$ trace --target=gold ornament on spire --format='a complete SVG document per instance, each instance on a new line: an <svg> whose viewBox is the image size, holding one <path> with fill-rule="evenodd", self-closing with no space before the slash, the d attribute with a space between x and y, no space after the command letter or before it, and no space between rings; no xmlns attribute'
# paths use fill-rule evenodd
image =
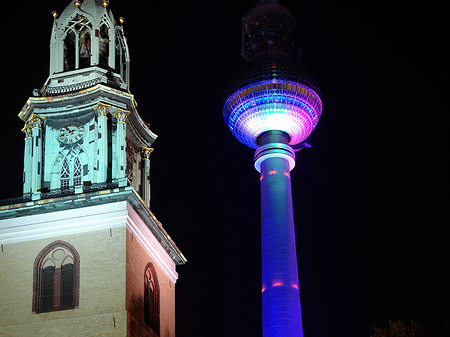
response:
<svg viewBox="0 0 450 337"><path fill-rule="evenodd" d="M119 17L119 20L120 24L123 24L125 20L123 17Z"/></svg>
<svg viewBox="0 0 450 337"><path fill-rule="evenodd" d="M74 4L76 7L80 7L81 5L81 1L78 0L74 2Z"/></svg>
<svg viewBox="0 0 450 337"><path fill-rule="evenodd" d="M56 19L59 15L57 11L52 11L52 16Z"/></svg>
<svg viewBox="0 0 450 337"><path fill-rule="evenodd" d="M102 4L105 8L109 5L109 1L107 0L103 0L102 3Z"/></svg>

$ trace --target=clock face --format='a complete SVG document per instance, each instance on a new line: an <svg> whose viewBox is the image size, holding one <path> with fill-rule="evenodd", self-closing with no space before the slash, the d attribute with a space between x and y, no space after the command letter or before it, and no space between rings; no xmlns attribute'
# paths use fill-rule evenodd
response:
<svg viewBox="0 0 450 337"><path fill-rule="evenodd" d="M70 122L66 124L59 130L57 137L59 141L64 144L69 144L74 143L78 141L83 137L84 133L84 125L78 122Z"/></svg>

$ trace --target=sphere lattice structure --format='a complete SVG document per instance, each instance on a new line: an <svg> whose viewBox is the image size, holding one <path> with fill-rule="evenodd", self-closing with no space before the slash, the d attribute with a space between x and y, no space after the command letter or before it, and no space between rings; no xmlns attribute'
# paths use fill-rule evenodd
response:
<svg viewBox="0 0 450 337"><path fill-rule="evenodd" d="M230 130L239 141L252 148L258 148L257 140L258 136L266 131L277 130L287 132L290 137L289 145L293 146L299 144L309 136L316 126L322 113L322 105L319 88L315 81L304 66L300 62L293 49L293 43L289 43L295 21L289 11L274 1L262 1L243 19L243 27L244 37L242 54L249 61L234 77L225 93L226 97L223 110L224 119Z"/></svg>

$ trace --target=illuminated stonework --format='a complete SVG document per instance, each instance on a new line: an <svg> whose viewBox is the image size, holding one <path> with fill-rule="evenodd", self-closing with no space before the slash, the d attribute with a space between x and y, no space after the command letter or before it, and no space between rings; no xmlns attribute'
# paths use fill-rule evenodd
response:
<svg viewBox="0 0 450 337"><path fill-rule="evenodd" d="M128 49L121 24L123 20L116 21L106 1L97 0L65 1L69 4L59 16L55 10L50 45L50 74L42 88L34 90L19 114L24 126L24 171L15 174L23 175L23 196L0 201L0 244L1 248L0 303L5 310L0 310L0 336L122 336L175 336L175 284L178 278L177 265L184 264L186 259L150 209L150 155L157 137L139 115L135 98L129 90L129 60ZM27 22L29 29L40 22ZM24 49L24 53L40 52Z"/></svg>

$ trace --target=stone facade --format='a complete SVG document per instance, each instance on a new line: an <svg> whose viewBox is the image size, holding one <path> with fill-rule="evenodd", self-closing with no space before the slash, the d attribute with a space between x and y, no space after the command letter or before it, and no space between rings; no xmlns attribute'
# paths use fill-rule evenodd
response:
<svg viewBox="0 0 450 337"><path fill-rule="evenodd" d="M66 241L76 248L80 255L80 274L79 309L74 309L36 314L32 312L33 292L33 264L36 257L44 247L53 242L56 238L50 238L4 245L3 251L0 255L0 262L2 270L0 274L0 335L21 337L28 336L46 336L52 329L56 328L68 336L99 336L98 332L103 331L103 336L126 336L125 288L126 278L126 246L125 242L126 228L112 228L112 237L110 230L105 230L57 237L58 239Z"/></svg>
<svg viewBox="0 0 450 337"><path fill-rule="evenodd" d="M131 232L127 230L127 270L126 274L127 282L126 300L128 315L128 336L144 337L157 335L147 327L144 321L144 273L146 265L151 261L155 267L159 285L160 297L160 337L175 337L175 285L165 274L154 260L149 255L137 239L133 236Z"/></svg>
<svg viewBox="0 0 450 337"><path fill-rule="evenodd" d="M178 276L174 267L185 259L178 250L168 251L167 247L175 244L168 238L161 242L156 238L164 232L151 212L146 214L152 220L144 222L146 208L141 209L132 206L139 201L134 193L124 195L130 200L106 204L38 214L35 208L31 214L18 218L0 220L0 243L3 243L0 253L0 336L45 336L50 333L71 336L158 336L145 322L144 313L144 274L146 266L150 263L154 266L158 286L159 328L159 337L175 337L175 283ZM65 242L75 249L79 259L79 287L74 296L78 296L77 307L73 309L39 313L33 312L33 300L36 289L36 262L45 247L51 246L54 242ZM178 263L173 260L174 254L178 256ZM103 191L101 195L105 198L108 194ZM22 211L27 212L26 207L21 207Z"/></svg>
<svg viewBox="0 0 450 337"><path fill-rule="evenodd" d="M129 90L129 53L121 21L117 22L108 7L109 1L85 0L71 2L59 17L55 11L50 50L50 75L41 90L35 90L18 115L24 123L25 144L23 182L23 197L0 202L0 336L11 337L45 336L50 337L73 336L126 336L175 337L175 284L178 278L176 266L187 261L150 209L150 155L157 137L139 115L134 97Z"/></svg>

